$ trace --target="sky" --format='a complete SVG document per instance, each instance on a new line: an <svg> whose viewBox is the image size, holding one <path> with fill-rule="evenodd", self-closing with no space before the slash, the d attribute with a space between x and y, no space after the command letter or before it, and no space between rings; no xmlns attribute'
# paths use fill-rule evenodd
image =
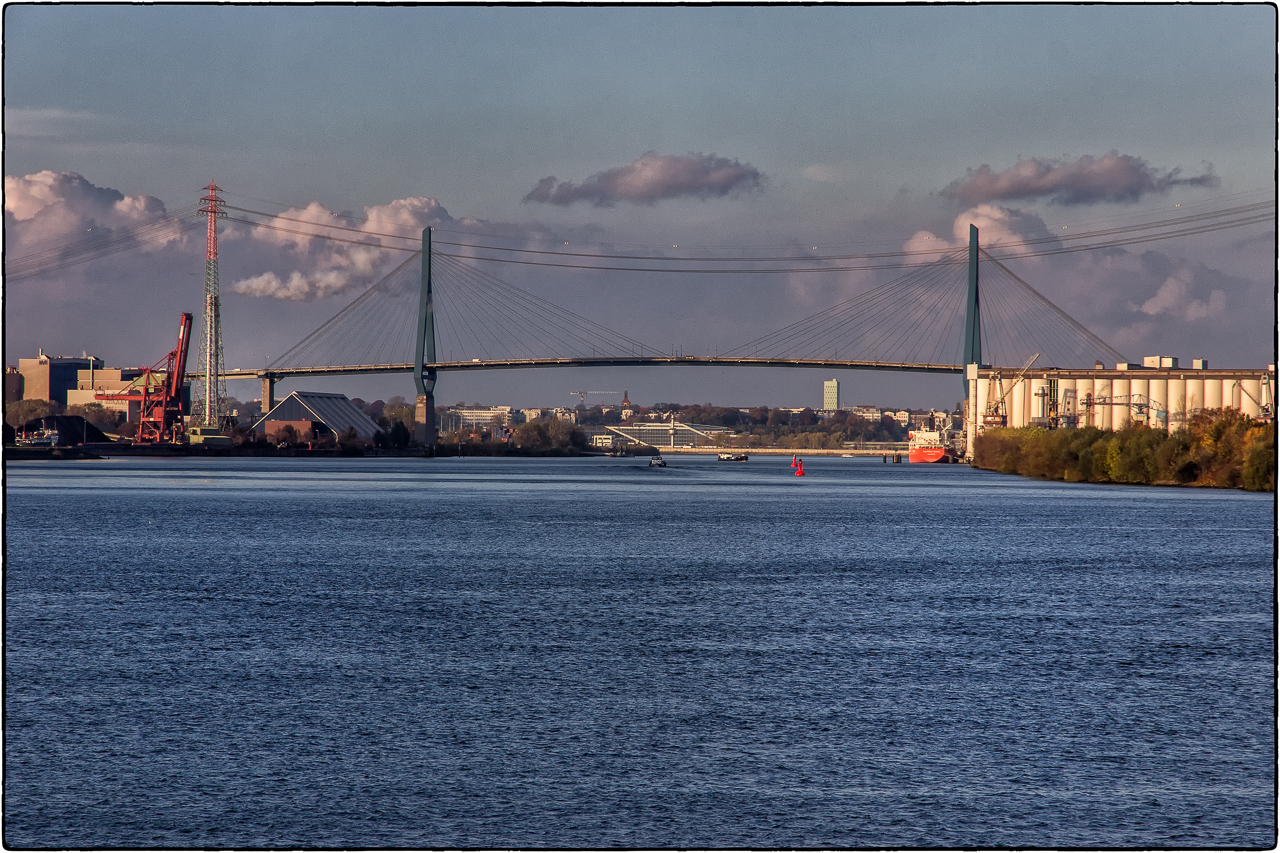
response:
<svg viewBox="0 0 1280 853"><path fill-rule="evenodd" d="M53 264L17 278L18 264L106 235L124 238L158 216L191 210L214 179L228 204L282 217L275 225L362 223L365 230L413 234L430 225L457 241L693 256L712 254L869 253L964 245L969 223L979 223L983 241L1006 245L1274 201L1276 142L1276 8L1266 5L579 7L386 7L7 5L4 12L5 362L37 354L96 354L115 366L153 364L172 348L178 312L200 314L205 268L203 228L161 236L79 264ZM1273 211L1266 221L1170 239L1006 261L1011 270L1133 361L1154 353L1208 359L1213 367L1260 367L1274 361L1276 243ZM746 275L645 274L488 264L487 272L662 351L717 352L756 338L884 283L902 270ZM253 369L279 356L402 262L405 254L226 220L220 224L219 266L226 365ZM578 401L573 390L627 390L634 403L682 402L737 406L819 406L824 378L840 378L845 405L953 406L963 394L959 378L898 373L740 368L597 369L446 373L437 387L437 401L550 407ZM368 399L413 395L412 379L405 375L284 382L279 389L335 390ZM232 382L233 397L257 398L256 382Z"/></svg>

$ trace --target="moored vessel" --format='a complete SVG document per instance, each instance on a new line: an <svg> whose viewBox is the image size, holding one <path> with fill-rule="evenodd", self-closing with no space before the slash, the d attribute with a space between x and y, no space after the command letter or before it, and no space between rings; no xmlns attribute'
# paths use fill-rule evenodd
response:
<svg viewBox="0 0 1280 853"><path fill-rule="evenodd" d="M955 434L945 430L937 431L915 430L908 434L908 462L913 463L956 463L960 461L960 457L954 445Z"/></svg>

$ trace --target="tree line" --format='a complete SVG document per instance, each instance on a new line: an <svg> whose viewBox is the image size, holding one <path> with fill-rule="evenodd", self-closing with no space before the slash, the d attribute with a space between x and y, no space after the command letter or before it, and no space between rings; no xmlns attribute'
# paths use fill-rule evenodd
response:
<svg viewBox="0 0 1280 853"><path fill-rule="evenodd" d="M1193 412L1185 427L1169 432L1133 423L1118 431L1091 428L1048 430L1035 427L991 429L976 437L973 462L977 467L1036 478L1080 482L1143 484L1172 484L1245 489L1253 491L1275 491L1275 425L1257 422L1233 408Z"/></svg>

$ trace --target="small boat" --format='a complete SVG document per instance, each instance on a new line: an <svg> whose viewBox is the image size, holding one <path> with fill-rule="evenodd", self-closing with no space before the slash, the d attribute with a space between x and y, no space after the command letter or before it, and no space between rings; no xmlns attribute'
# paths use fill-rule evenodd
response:
<svg viewBox="0 0 1280 853"><path fill-rule="evenodd" d="M719 461L747 461L749 456L745 453L721 452L718 456Z"/></svg>
<svg viewBox="0 0 1280 853"><path fill-rule="evenodd" d="M660 455L656 455L650 458L648 466L652 468L657 467L666 467L667 465L666 461Z"/></svg>

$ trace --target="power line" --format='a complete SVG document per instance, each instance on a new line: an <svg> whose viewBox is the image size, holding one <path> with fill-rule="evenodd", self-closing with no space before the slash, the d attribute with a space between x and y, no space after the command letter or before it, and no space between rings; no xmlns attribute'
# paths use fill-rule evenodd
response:
<svg viewBox="0 0 1280 853"><path fill-rule="evenodd" d="M436 245L476 252L500 252L523 257L492 257L462 253L437 252L444 257L550 268L677 274L724 274L747 275L790 273L868 271L919 266L918 258L936 258L953 247L885 252L818 255L675 256L577 252L545 249L516 248L452 241L436 241ZM1139 244L1274 221L1274 201L1265 201L1124 226L1008 242L993 242L983 248L1006 259L1030 258ZM169 238L176 227L178 235L194 227L194 204L170 214L113 233L7 260L5 272L9 280L20 280ZM316 239L402 252L419 252L418 236L380 232L289 217L228 205L229 209L255 216L268 217L271 222L230 216L230 221ZM806 265L714 268L672 266L668 264L789 263L804 261ZM378 240L347 238L313 229L336 230L369 237L413 242L409 246L387 245ZM649 262L653 265L586 263L607 260ZM532 259L528 256L577 259L574 263ZM285 227L279 220L310 226L311 230ZM842 261L868 261L872 263L831 263Z"/></svg>

